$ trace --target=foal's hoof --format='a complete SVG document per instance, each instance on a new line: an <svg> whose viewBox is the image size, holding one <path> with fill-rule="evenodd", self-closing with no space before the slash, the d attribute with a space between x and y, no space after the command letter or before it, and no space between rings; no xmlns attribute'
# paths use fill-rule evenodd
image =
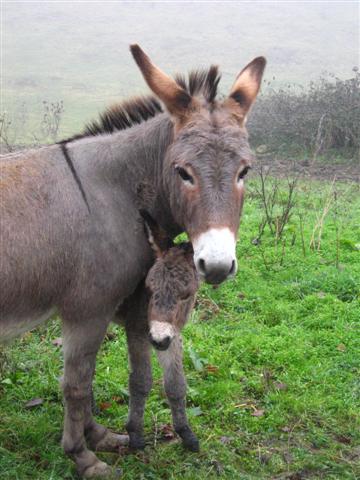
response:
<svg viewBox="0 0 360 480"><path fill-rule="evenodd" d="M200 445L198 440L194 435L194 438L190 440L190 439L183 440L183 446L188 450L194 452L199 452L200 450Z"/></svg>
<svg viewBox="0 0 360 480"><path fill-rule="evenodd" d="M146 444L145 440L143 436L135 433L133 432L129 432L129 447L133 449L142 450L144 450L146 445Z"/></svg>
<svg viewBox="0 0 360 480"><path fill-rule="evenodd" d="M114 478L114 472L112 468L104 462L98 460L95 464L85 469L85 470L82 475L83 478L92 479L110 479Z"/></svg>
<svg viewBox="0 0 360 480"><path fill-rule="evenodd" d="M199 441L196 436L192 431L190 428L186 427L184 428L176 431L178 434L182 439L183 446L188 450L194 452L199 452L200 450L200 446Z"/></svg>
<svg viewBox="0 0 360 480"><path fill-rule="evenodd" d="M120 447L129 445L129 435L122 435L107 431L104 437L96 443L93 447L94 450L104 452L116 452Z"/></svg>

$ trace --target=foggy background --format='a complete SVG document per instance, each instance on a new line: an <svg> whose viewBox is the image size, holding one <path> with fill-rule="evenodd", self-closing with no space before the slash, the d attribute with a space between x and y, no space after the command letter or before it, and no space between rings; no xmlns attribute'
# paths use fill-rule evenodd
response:
<svg viewBox="0 0 360 480"><path fill-rule="evenodd" d="M97 2L9 2L2 5L2 110L8 110L20 127L21 117L25 115L34 127L41 114L43 101L54 102L61 100L65 103L60 134L68 135L77 131L107 105L130 95L149 92L129 52L129 43L139 43L155 62L168 73L185 72L193 68L210 66L211 62L220 65L223 76L220 86L221 92L226 93L238 72L255 56L266 55L268 62L265 79L270 80L272 86L280 86L288 82L306 85L326 70L343 79L350 77L352 68L359 63L359 11L357 3L335 2L205 3L185 2L119 2L115 3Z"/></svg>

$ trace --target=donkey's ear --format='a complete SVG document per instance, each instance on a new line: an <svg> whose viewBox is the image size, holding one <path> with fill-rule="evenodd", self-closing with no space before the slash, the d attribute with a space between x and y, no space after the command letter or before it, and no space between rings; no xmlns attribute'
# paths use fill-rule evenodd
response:
<svg viewBox="0 0 360 480"><path fill-rule="evenodd" d="M174 79L167 75L151 62L150 58L146 55L139 45L135 44L130 46L130 49L134 59L141 71L145 80L152 91L157 95L159 99L163 101L170 114L181 121L185 118L193 98L182 88L178 85Z"/></svg>
<svg viewBox="0 0 360 480"><path fill-rule="evenodd" d="M241 123L243 123L259 91L263 74L266 64L266 59L263 57L257 57L242 70L237 77L232 87L230 94L231 106L235 109Z"/></svg>
<svg viewBox="0 0 360 480"><path fill-rule="evenodd" d="M161 257L167 250L173 246L173 243L171 239L167 234L160 226L152 216L145 209L139 209L140 214L144 220L144 226L147 237L151 247L155 254L157 258Z"/></svg>

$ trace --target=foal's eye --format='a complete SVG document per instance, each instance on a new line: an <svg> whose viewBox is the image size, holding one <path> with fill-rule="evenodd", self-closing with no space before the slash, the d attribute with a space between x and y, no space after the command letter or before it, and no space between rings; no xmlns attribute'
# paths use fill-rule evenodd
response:
<svg viewBox="0 0 360 480"><path fill-rule="evenodd" d="M194 184L194 180L192 176L183 168L178 166L176 166L175 169L180 176L183 181L191 183L192 185Z"/></svg>
<svg viewBox="0 0 360 480"><path fill-rule="evenodd" d="M189 300L189 299L191 295L189 294L186 295L181 297L181 301L185 301Z"/></svg>
<svg viewBox="0 0 360 480"><path fill-rule="evenodd" d="M239 181L242 180L246 175L250 169L250 167L248 166L246 167L240 171L238 175L237 182L241 182Z"/></svg>

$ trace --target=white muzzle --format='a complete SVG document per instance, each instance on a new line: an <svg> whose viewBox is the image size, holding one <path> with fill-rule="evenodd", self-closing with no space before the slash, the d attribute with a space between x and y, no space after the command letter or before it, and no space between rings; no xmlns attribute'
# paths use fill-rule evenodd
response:
<svg viewBox="0 0 360 480"><path fill-rule="evenodd" d="M233 277L236 273L237 268L236 251L236 239L234 233L227 228L212 228L201 234L193 241L194 255L194 262L200 277L208 283L215 284L220 284L229 277Z"/></svg>

